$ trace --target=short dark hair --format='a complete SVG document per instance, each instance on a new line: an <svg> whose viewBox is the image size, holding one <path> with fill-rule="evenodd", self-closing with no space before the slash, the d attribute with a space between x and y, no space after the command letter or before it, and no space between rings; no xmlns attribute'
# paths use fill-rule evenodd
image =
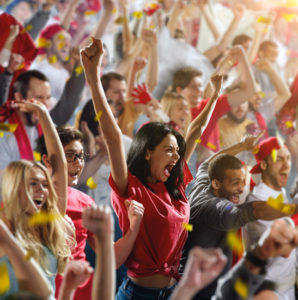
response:
<svg viewBox="0 0 298 300"><path fill-rule="evenodd" d="M222 183L226 176L226 170L229 169L234 169L240 170L243 166L243 165L240 160L236 157L232 155L226 154L220 154L212 160L211 161L208 167L208 172L209 178L211 181L215 179L216 179Z"/></svg>
<svg viewBox="0 0 298 300"><path fill-rule="evenodd" d="M172 83L172 91L176 92L177 87L179 87L183 89L187 86L189 85L193 78L198 76L202 76L202 73L196 69L192 67L184 67L175 72L173 76Z"/></svg>
<svg viewBox="0 0 298 300"><path fill-rule="evenodd" d="M99 131L98 129L99 125L98 121L95 120L95 113L93 104L92 100L90 100L86 102L86 103L82 110L82 112L79 121L79 129L81 129L81 122L83 121L87 122L87 125L88 127L91 131L94 136L98 136L99 135Z"/></svg>
<svg viewBox="0 0 298 300"><path fill-rule="evenodd" d="M105 74L101 77L101 81L103 88L104 92L106 92L109 88L111 80L126 81L125 77L120 74L116 72L110 72Z"/></svg>
<svg viewBox="0 0 298 300"><path fill-rule="evenodd" d="M241 45L248 41L252 41L252 38L246 34L240 34L236 36L233 40L232 44L233 46L240 45Z"/></svg>
<svg viewBox="0 0 298 300"><path fill-rule="evenodd" d="M63 146L63 147L67 146L70 142L79 140L83 145L83 136L82 132L77 129L73 127L67 126L60 126L56 128L61 142ZM43 135L38 138L36 142L36 146L35 150L42 155L47 155L47 151L45 143L44 135Z"/></svg>
<svg viewBox="0 0 298 300"><path fill-rule="evenodd" d="M183 182L184 158L186 147L184 139L179 133L167 125L159 122L152 122L143 126L137 133L132 143L128 154L127 163L129 171L139 179L143 184L149 188L146 182L147 178L150 174L150 171L148 161L145 159L147 150L154 150L169 133L176 137L179 148L178 153L180 157L177 163L171 172L171 175L165 183L165 185L170 195L175 199L181 199L182 196L178 188Z"/></svg>
<svg viewBox="0 0 298 300"><path fill-rule="evenodd" d="M30 81L31 79L35 78L39 80L49 82L49 80L46 76L46 75L41 72L37 70L30 70L21 74L16 80L13 85L13 95L17 92L21 94L24 98L28 98L27 97Z"/></svg>

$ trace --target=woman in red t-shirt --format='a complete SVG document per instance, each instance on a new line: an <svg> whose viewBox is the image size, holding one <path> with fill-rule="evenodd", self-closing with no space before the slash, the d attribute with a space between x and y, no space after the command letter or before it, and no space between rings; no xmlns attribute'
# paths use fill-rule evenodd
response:
<svg viewBox="0 0 298 300"><path fill-rule="evenodd" d="M80 53L86 78L90 88L95 109L107 146L111 168L110 184L112 188L112 203L119 218L119 223L124 233L131 230L125 206L125 200L136 200L143 204L145 211L138 235L131 253L126 262L128 270L128 278L123 282L117 295L117 299L138 299L146 297L146 299L168 299L178 278L178 270L181 251L187 237L187 233L183 225L188 223L189 217L189 206L184 192L186 184L191 177L184 159L188 160L195 145L195 141L200 135L202 126L207 119L210 108L217 97L220 85L216 86L216 92L210 103L202 113L190 126L190 130L187 136L187 146L182 136L167 125L160 123L148 123L140 129L132 143L126 163L123 147L121 132L115 120L105 96L100 80L98 71L103 55L103 49L101 41L94 39L92 44ZM222 79L218 76L215 83L220 83Z"/></svg>

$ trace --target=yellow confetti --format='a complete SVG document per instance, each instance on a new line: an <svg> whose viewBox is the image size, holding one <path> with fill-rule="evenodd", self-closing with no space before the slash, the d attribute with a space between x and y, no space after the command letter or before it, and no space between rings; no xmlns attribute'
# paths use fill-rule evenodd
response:
<svg viewBox="0 0 298 300"><path fill-rule="evenodd" d="M39 161L41 161L41 154L38 152L33 151L35 152L33 152L34 160Z"/></svg>
<svg viewBox="0 0 298 300"><path fill-rule="evenodd" d="M5 123L0 123L0 129L1 131L14 132L16 129L18 125L17 123L11 123L13 124Z"/></svg>
<svg viewBox="0 0 298 300"><path fill-rule="evenodd" d="M265 33L269 32L269 28L267 27L263 30Z"/></svg>
<svg viewBox="0 0 298 300"><path fill-rule="evenodd" d="M234 287L234 289L239 296L244 299L247 299L248 295L248 289L247 284L242 281L242 280L238 278L235 282Z"/></svg>
<svg viewBox="0 0 298 300"><path fill-rule="evenodd" d="M30 250L28 250L25 256L25 260L28 261L29 261L33 254L34 253Z"/></svg>
<svg viewBox="0 0 298 300"><path fill-rule="evenodd" d="M268 197L266 204L277 210L282 211L283 206L284 207L283 203L284 201L283 195L281 192L276 198L270 197Z"/></svg>
<svg viewBox="0 0 298 300"><path fill-rule="evenodd" d="M147 29L152 30L154 30L156 28L155 24L153 24Z"/></svg>
<svg viewBox="0 0 298 300"><path fill-rule="evenodd" d="M65 61L69 61L70 57L71 56L66 56L65 59Z"/></svg>
<svg viewBox="0 0 298 300"><path fill-rule="evenodd" d="M259 98L264 98L265 96L265 92L261 91L257 94L261 97Z"/></svg>
<svg viewBox="0 0 298 300"><path fill-rule="evenodd" d="M28 24L26 27L25 26L21 32L21 34L25 33L32 30L32 28L33 28L31 24Z"/></svg>
<svg viewBox="0 0 298 300"><path fill-rule="evenodd" d="M165 1L163 0L158 0L159 3L163 3Z"/></svg>
<svg viewBox="0 0 298 300"><path fill-rule="evenodd" d="M24 62L23 64L22 62L17 68L17 70L22 70L25 66Z"/></svg>
<svg viewBox="0 0 298 300"><path fill-rule="evenodd" d="M65 40L65 36L61 33L59 33L58 36L58 40L62 41Z"/></svg>
<svg viewBox="0 0 298 300"><path fill-rule="evenodd" d="M99 121L102 114L102 111L99 111L96 115L94 119L94 121Z"/></svg>
<svg viewBox="0 0 298 300"><path fill-rule="evenodd" d="M195 144L196 143L200 144L201 143L201 139L199 138L195 140Z"/></svg>
<svg viewBox="0 0 298 300"><path fill-rule="evenodd" d="M141 19L143 16L143 12L141 11L136 11L132 13L132 16L136 18L137 19Z"/></svg>
<svg viewBox="0 0 298 300"><path fill-rule="evenodd" d="M75 68L76 77L77 76L79 76L83 71L83 67L81 66L79 66Z"/></svg>
<svg viewBox="0 0 298 300"><path fill-rule="evenodd" d="M116 14L117 10L118 9L114 8L112 10L112 14Z"/></svg>
<svg viewBox="0 0 298 300"><path fill-rule="evenodd" d="M91 177L87 179L86 185L91 189L95 189L97 186L97 185L94 181L92 177Z"/></svg>
<svg viewBox="0 0 298 300"><path fill-rule="evenodd" d="M207 145L208 147L214 150L216 150L216 146L214 145L210 142L208 142Z"/></svg>
<svg viewBox="0 0 298 300"><path fill-rule="evenodd" d="M114 23L119 25L125 22L126 18L125 18L121 16L119 16L114 22Z"/></svg>
<svg viewBox="0 0 298 300"><path fill-rule="evenodd" d="M38 38L37 42L37 46L40 48L50 48L51 46L51 41L47 39L41 37L39 38Z"/></svg>
<svg viewBox="0 0 298 300"><path fill-rule="evenodd" d="M59 51L60 50L65 46L65 43L63 42L59 42L58 47Z"/></svg>
<svg viewBox="0 0 298 300"><path fill-rule="evenodd" d="M229 232L228 231L227 238L227 243L230 248L234 250L237 254L241 254L243 251L243 247L241 239L237 236L236 232L231 232L233 231Z"/></svg>
<svg viewBox="0 0 298 300"><path fill-rule="evenodd" d="M287 128L292 128L293 127L293 123L291 121L287 121L286 120L285 125Z"/></svg>
<svg viewBox="0 0 298 300"><path fill-rule="evenodd" d="M10 286L10 282L8 270L6 263L1 263L0 268L0 295L2 295L6 293L9 290Z"/></svg>
<svg viewBox="0 0 298 300"><path fill-rule="evenodd" d="M254 155L258 153L259 152L259 148L257 145L252 151L252 152Z"/></svg>
<svg viewBox="0 0 298 300"><path fill-rule="evenodd" d="M295 13L290 14L286 13L281 13L282 18L284 18L287 22L291 22L295 19L296 15Z"/></svg>
<svg viewBox="0 0 298 300"><path fill-rule="evenodd" d="M193 229L193 225L191 224L186 223L182 223L182 228L183 228L188 231L191 232Z"/></svg>
<svg viewBox="0 0 298 300"><path fill-rule="evenodd" d="M88 10L84 12L85 17L86 16L94 15L98 12L92 10Z"/></svg>
<svg viewBox="0 0 298 300"><path fill-rule="evenodd" d="M277 150L275 149L273 149L271 153L272 159L274 164L275 162L276 164L277 156Z"/></svg>
<svg viewBox="0 0 298 300"><path fill-rule="evenodd" d="M3 138L4 134L3 132L0 132L0 138Z"/></svg>
<svg viewBox="0 0 298 300"><path fill-rule="evenodd" d="M257 18L257 22L260 23L267 24L271 24L272 20L270 17L265 17L261 16Z"/></svg>
<svg viewBox="0 0 298 300"><path fill-rule="evenodd" d="M31 216L29 220L29 225L31 226L44 224L52 222L60 217L60 215L58 214L51 213L43 211L39 211Z"/></svg>
<svg viewBox="0 0 298 300"><path fill-rule="evenodd" d="M284 214L289 215L295 214L294 213L296 209L296 205L294 204L286 204L285 206L284 204L281 210Z"/></svg>
<svg viewBox="0 0 298 300"><path fill-rule="evenodd" d="M48 60L50 64L53 64L57 62L57 58L56 55L52 55Z"/></svg>

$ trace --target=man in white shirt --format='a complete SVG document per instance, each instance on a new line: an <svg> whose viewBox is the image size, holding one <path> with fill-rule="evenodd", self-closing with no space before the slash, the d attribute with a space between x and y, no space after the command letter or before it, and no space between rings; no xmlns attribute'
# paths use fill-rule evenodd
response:
<svg viewBox="0 0 298 300"><path fill-rule="evenodd" d="M255 156L258 163L252 168L251 173L256 174L261 173L261 182L254 187L252 191L248 196L246 201L250 202L258 200L265 201L270 197L276 199L281 193L285 204L289 202L288 201L284 187L287 185L288 178L291 166L291 159L290 154L287 148L280 145L275 137L271 137L262 141L259 145ZM295 299L295 290L294 290L296 271L295 265L296 259L296 249L291 252L288 258L281 257L277 257L271 260L268 265L266 279L273 281L276 285L276 294L280 299L293 300ZM246 247L250 246L257 241L265 230L270 227L273 221L266 221L259 220L249 223L244 227L243 236ZM295 209L293 205L292 209L293 213ZM277 210L277 217L280 213Z"/></svg>

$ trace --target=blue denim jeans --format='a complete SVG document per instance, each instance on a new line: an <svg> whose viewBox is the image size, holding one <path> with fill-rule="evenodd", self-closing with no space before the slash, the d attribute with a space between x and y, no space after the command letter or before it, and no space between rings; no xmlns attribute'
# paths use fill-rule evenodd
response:
<svg viewBox="0 0 298 300"><path fill-rule="evenodd" d="M166 300L170 299L170 297L176 285L175 283L172 287L164 288L160 289L156 288L146 288L136 284L129 278L127 277L122 283L120 287L116 296L116 300Z"/></svg>

